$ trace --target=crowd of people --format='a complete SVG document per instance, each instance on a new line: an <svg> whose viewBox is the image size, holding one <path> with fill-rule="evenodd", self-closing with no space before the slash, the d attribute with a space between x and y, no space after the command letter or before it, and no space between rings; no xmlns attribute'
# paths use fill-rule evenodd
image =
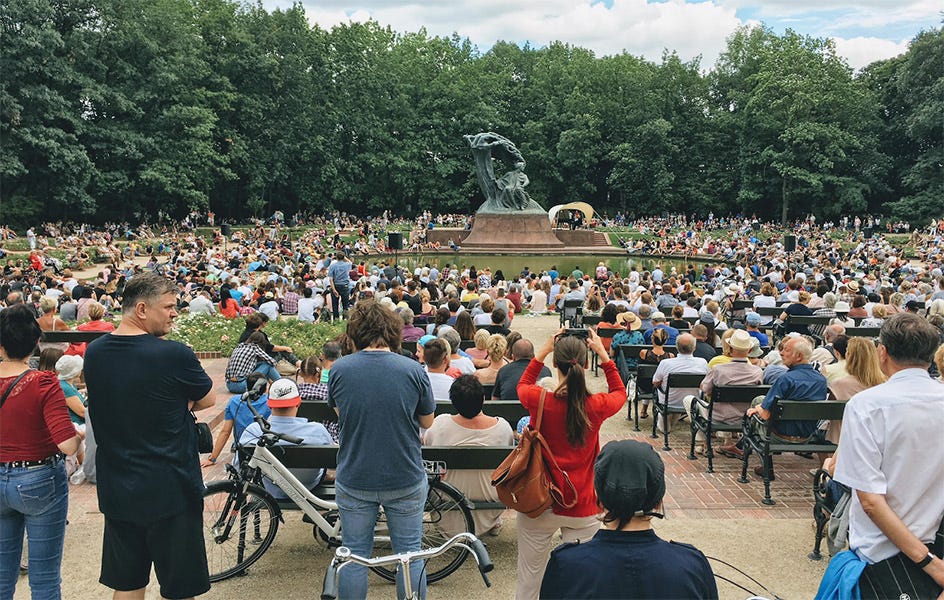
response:
<svg viewBox="0 0 944 600"><path fill-rule="evenodd" d="M395 552L419 548L426 483L420 458L422 445L507 445L543 411L541 428L552 453L576 486L578 503L517 519L517 597L565 597L577 574L591 579L590 561L638 561L641 548L686 564L661 594L718 595L702 553L667 547L650 531L665 492L661 461L645 448L624 444L600 451L599 426L625 404L628 386L619 373L644 362L658 366L650 383L662 395L670 373L704 374L700 389L672 389L664 401L691 414L696 396L710 397L715 385L771 384L770 392L753 403L713 412L716 420L733 423L753 414L768 420L776 399L849 401L844 423L778 422L771 434L788 443L827 438L839 444L836 459L823 464L854 491L849 539L864 581L879 591L897 573L887 561L905 556L918 566L908 572L931 588L944 584L944 562L921 553L944 516L941 453L921 451L915 441L933 439L944 426L944 394L938 376L944 364L944 288L937 222L928 228L920 261L912 261L881 236L858 235L853 220L845 246L808 218L795 253L777 239L760 240L749 221L710 218L672 242L705 249L713 242L698 232L723 224L733 232L706 263L617 272L601 261L593 270L523 269L515 274L437 262L406 271L390 260L358 258L337 230L357 223L335 216L335 232L316 227L291 240L271 223L208 241L192 231L164 239L161 253L144 231L117 226L105 233L134 238L148 258L146 265L111 260L91 278L43 264L38 268L8 261L0 291L0 394L8 396L0 424L0 486L21 485L46 476L52 491L34 506L0 504L3 527L0 597L12 592L24 534L54 541L30 546L29 573L33 589L58 589L69 469L95 482L105 523L101 581L116 590L142 594L154 562L165 597L195 596L208 590L201 518L195 509L203 483L191 412L214 405L213 385L191 349L164 339L179 312L208 313L245 321L245 330L227 363L225 388L233 394L205 468L219 460L233 440L252 440L251 424L235 408L242 393L264 379L267 392L256 406L278 425L316 443L337 442L340 447L335 483L346 546L369 555L374 522L381 507L396 534ZM266 323L278 319L345 321L347 330L315 356L301 357L264 333ZM562 311L575 301L600 322L583 337L563 329L538 348L511 325L525 315ZM42 332L71 328L78 322L82 330L115 331L90 343L39 347L40 370L29 369ZM325 400L339 411L336 426L302 423L295 411L302 400ZM497 501L486 472L452 473L453 483L478 499ZM519 400L530 414L512 424L488 415L488 400ZM366 573L350 567L341 579L342 595L366 597ZM607 392L590 394L585 379L593 354L606 376ZM475 515L480 536L501 532L501 513ZM879 328L878 343L845 334L855 325ZM792 315L827 316L822 327L794 327ZM741 458L740 441L731 436L720 441L720 453ZM362 223L362 236L382 238L384 223ZM314 468L298 478L313 488L327 474ZM436 401L453 403L456 414L432 418ZM586 578L581 585L607 595L618 588ZM649 345L637 358L623 359L621 345ZM566 542L593 542L562 548L550 555L556 534ZM757 474L774 480L773 464L759 465ZM413 589L424 589L422 569L416 570ZM671 227L679 223L654 220L642 227ZM135 427L143 413L154 428ZM657 427L672 429L673 419L664 417ZM424 214L424 228L439 220ZM120 314L117 330L108 318Z"/></svg>

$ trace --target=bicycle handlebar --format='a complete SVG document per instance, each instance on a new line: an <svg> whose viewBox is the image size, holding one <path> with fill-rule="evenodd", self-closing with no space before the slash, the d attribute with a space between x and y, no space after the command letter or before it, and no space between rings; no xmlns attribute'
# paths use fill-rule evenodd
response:
<svg viewBox="0 0 944 600"><path fill-rule="evenodd" d="M338 593L338 571L347 564L353 563L369 567L399 564L406 560L408 564L415 560L422 560L436 557L444 553L454 546L460 546L473 554L486 587L492 587L487 574L493 570L494 566L483 543L471 533L463 532L456 535L440 546L423 550L396 554L384 557L366 558L353 554L349 548L342 546L337 549L334 557L325 574L323 585L322 600L336 600Z"/></svg>

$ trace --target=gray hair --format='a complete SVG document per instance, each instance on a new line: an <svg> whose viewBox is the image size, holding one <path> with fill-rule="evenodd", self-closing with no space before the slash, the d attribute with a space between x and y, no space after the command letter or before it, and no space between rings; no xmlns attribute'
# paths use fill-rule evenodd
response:
<svg viewBox="0 0 944 600"><path fill-rule="evenodd" d="M170 293L176 293L177 289L175 283L156 273L150 272L144 272L136 275L130 279L124 291L122 303L122 313L131 313L140 301L151 305L164 295Z"/></svg>
<svg viewBox="0 0 944 600"><path fill-rule="evenodd" d="M399 315L403 321L405 325L411 324L415 316L413 311L409 308L403 308L399 310Z"/></svg>
<svg viewBox="0 0 944 600"><path fill-rule="evenodd" d="M837 296L832 292L828 292L823 295L824 306L827 308L834 308L837 301Z"/></svg>
<svg viewBox="0 0 944 600"><path fill-rule="evenodd" d="M676 345L680 354L692 354L696 347L696 338L690 334L686 333L677 336Z"/></svg>
<svg viewBox="0 0 944 600"><path fill-rule="evenodd" d="M446 329L441 327L438 337L446 341L454 354L459 349L461 341L461 335L454 329L450 328Z"/></svg>
<svg viewBox="0 0 944 600"><path fill-rule="evenodd" d="M888 318L884 323L880 331L879 340L892 360L901 365L927 367L931 362L940 342L940 331L925 319L912 313L898 313Z"/></svg>

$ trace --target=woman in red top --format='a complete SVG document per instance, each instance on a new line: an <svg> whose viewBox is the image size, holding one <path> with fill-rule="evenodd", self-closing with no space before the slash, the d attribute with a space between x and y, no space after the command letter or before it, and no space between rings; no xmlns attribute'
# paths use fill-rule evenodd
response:
<svg viewBox="0 0 944 600"><path fill-rule="evenodd" d="M564 542L584 541L590 539L599 528L599 509L593 483L593 464L600 449L599 433L602 423L621 409L626 399L626 392L615 364L610 358L600 338L590 329L587 342L578 337L565 335L567 329L563 328L538 351L520 378L517 391L521 404L529 410L531 422L535 422L542 390L536 383L545 358L553 352L559 383L557 389L546 394L541 425L541 431L561 469L567 472L577 491L578 498L575 506L569 509L554 506L535 519L519 513L517 517L517 533L518 555L516 596L517 600L538 598L541 584L556 532L560 530ZM587 347L597 355L607 381L608 393L591 394L586 389Z"/></svg>
<svg viewBox="0 0 944 600"><path fill-rule="evenodd" d="M21 558L24 528L29 546L29 582L33 598L60 598L60 572L68 503L68 485L63 454L73 454L78 450L80 438L70 420L62 390L54 372L29 370L29 358L39 341L41 329L26 305L19 304L0 311L0 399L7 395L0 408L0 549L0 598L13 598Z"/></svg>

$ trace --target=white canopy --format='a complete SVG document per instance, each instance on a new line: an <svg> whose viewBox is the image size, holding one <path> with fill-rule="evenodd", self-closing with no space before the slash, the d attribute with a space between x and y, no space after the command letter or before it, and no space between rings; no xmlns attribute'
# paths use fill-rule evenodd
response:
<svg viewBox="0 0 944 600"><path fill-rule="evenodd" d="M594 209L588 204L584 202L572 202L566 204L558 205L553 207L548 211L549 219L552 224L556 222L557 214L562 210L577 210L583 213L586 221L588 222L593 219Z"/></svg>

